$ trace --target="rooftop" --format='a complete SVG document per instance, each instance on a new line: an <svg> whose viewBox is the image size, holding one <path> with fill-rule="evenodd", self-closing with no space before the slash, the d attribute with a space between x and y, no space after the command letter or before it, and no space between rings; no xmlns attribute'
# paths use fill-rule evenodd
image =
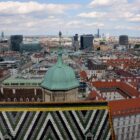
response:
<svg viewBox="0 0 140 140"><path fill-rule="evenodd" d="M0 121L1 119L0 127L1 133L0 138L3 139L8 139L4 137L7 136L11 139L21 139L21 137L25 139L47 139L45 140L52 139L64 139L64 140L68 138L71 139L87 139L87 136L91 135L93 139L109 139L114 140L113 131L111 122L111 118L109 114L109 110L108 105L106 102L84 102L74 103L76 102L70 103L6 103L2 102L4 103L0 103ZM17 131L12 131L15 127Z"/></svg>
<svg viewBox="0 0 140 140"><path fill-rule="evenodd" d="M109 105L111 109L111 113L113 117L120 116L124 116L129 115L136 114L140 113L140 98L135 98L137 99L127 99L123 100L111 101L110 100Z"/></svg>
<svg viewBox="0 0 140 140"><path fill-rule="evenodd" d="M116 82L118 81L94 81L96 82L92 82L92 86L93 86L100 90L100 89L105 88L106 90L110 88L118 88L122 90L124 93L126 97L126 95L129 96L131 98L135 97L139 97L139 93L140 94L135 88L124 82L120 81Z"/></svg>
<svg viewBox="0 0 140 140"><path fill-rule="evenodd" d="M43 88L51 90L69 90L75 88L77 88L79 85L79 83L75 76L75 74L74 70L70 67L64 64L62 58L62 48L60 48L58 52L58 60L56 64L50 68L48 70L41 85Z"/></svg>
<svg viewBox="0 0 140 140"><path fill-rule="evenodd" d="M13 85L17 86L15 85L29 86L34 86L32 85L36 86L41 84L39 83L41 83L43 79L41 78L29 78L15 77L12 76L3 81L4 86L5 85L9 85L10 87L10 85L15 86Z"/></svg>

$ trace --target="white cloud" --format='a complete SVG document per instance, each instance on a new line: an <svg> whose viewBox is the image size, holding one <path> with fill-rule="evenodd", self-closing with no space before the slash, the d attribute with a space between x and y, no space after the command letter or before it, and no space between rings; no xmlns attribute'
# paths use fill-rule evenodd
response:
<svg viewBox="0 0 140 140"><path fill-rule="evenodd" d="M50 32L54 30L58 30L61 24L62 24L61 19L55 18L57 17L50 18L46 18L39 20L36 18L28 16L24 16L18 15L14 17L9 17L7 21L5 16L5 18L1 17L0 16L0 21L3 21L1 22L0 23L0 29L1 29L7 33L10 34L14 34L18 33L25 34L43 34L48 32L48 31Z"/></svg>
<svg viewBox="0 0 140 140"><path fill-rule="evenodd" d="M93 0L90 4L90 6L94 7L103 6L109 6L121 3L125 3L128 1L126 0Z"/></svg>
<svg viewBox="0 0 140 140"><path fill-rule="evenodd" d="M36 2L17 2L10 1L6 2L0 2L0 13L3 14L25 14L37 11L41 11L44 10L45 6L40 4Z"/></svg>
<svg viewBox="0 0 140 140"><path fill-rule="evenodd" d="M51 30L55 30L60 28L60 27L65 25L62 21L62 20L58 18L61 18L61 14L65 14L66 12L66 10L75 9L79 8L81 6L78 4L61 4L45 3L41 3L34 1L25 2L15 1L9 1L5 2L0 2L0 29L8 33L14 33L18 32L21 33L25 33L30 34L35 33L37 34L43 32L43 33Z"/></svg>
<svg viewBox="0 0 140 140"><path fill-rule="evenodd" d="M85 24L89 27L94 28L95 28L95 29L100 27L100 28L105 26L104 23L96 22L92 23L94 22L90 23Z"/></svg>
<svg viewBox="0 0 140 140"><path fill-rule="evenodd" d="M0 13L3 14L9 14L7 15L16 14L28 14L34 12L40 12L47 11L49 13L53 13L57 14L64 13L65 10L74 9L79 8L81 6L77 4L51 4L41 3L43 4L34 1L24 2L13 1L9 1L7 2L0 2Z"/></svg>
<svg viewBox="0 0 140 140"><path fill-rule="evenodd" d="M140 30L140 27L138 26L123 26L125 25L121 26L123 25L119 26L121 25L117 26L116 25L115 29L119 29L120 31L120 29L125 30L136 30L134 31Z"/></svg>
<svg viewBox="0 0 140 140"><path fill-rule="evenodd" d="M117 21L117 20L134 22L138 22L140 21L140 17L138 13L140 12L140 2L139 0L129 3L128 0L91 0L93 1L89 4L92 9L93 7L93 10L96 10L98 7L98 9L100 12L100 13L97 17L99 18L99 17L112 21ZM95 14L90 14L95 12L94 11L90 13L88 14L83 14L83 17L92 17L92 15L96 17ZM105 12L102 11L104 11L107 13L102 16L99 15L103 15L102 14L100 14Z"/></svg>
<svg viewBox="0 0 140 140"><path fill-rule="evenodd" d="M92 29L96 29L100 27L104 27L104 24L100 22L91 22L89 23L85 21L81 20L72 20L74 21L70 21L65 23L65 27L70 29L75 28L80 28L78 29L84 28L82 29L86 28L85 29L89 28Z"/></svg>
<svg viewBox="0 0 140 140"><path fill-rule="evenodd" d="M92 12L85 13L81 13L77 16L81 17L88 18L101 18L107 15L106 14L105 12L98 12L94 11Z"/></svg>
<svg viewBox="0 0 140 140"><path fill-rule="evenodd" d="M93 1L89 4L82 6L79 4L66 4L46 3L48 2L41 3L34 0L30 1L22 2L20 0L14 1L10 1L4 2L0 2L0 29L11 34L15 33L32 34L36 33L37 34L49 33L56 32L61 29L67 31L75 32L77 31L84 32L89 31L87 32L93 31L98 28L106 30L114 30L114 28L123 31L123 29L136 32L134 31L140 30L138 25L140 21L140 1L138 0L130 3L126 0L90 0ZM74 14L73 9L76 9L76 13ZM122 26L116 26L118 25L124 25ZM79 7L79 12L78 10Z"/></svg>
<svg viewBox="0 0 140 140"><path fill-rule="evenodd" d="M140 22L140 14L136 14L136 15L128 18L127 20L133 22Z"/></svg>

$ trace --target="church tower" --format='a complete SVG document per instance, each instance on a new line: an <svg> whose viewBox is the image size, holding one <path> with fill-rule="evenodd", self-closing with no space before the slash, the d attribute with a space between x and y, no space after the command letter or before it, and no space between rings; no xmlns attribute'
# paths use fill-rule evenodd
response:
<svg viewBox="0 0 140 140"><path fill-rule="evenodd" d="M41 82L41 86L43 89L44 97L44 101L47 102L66 102L75 101L77 100L78 92L79 83L77 79L76 78L74 71L72 68L63 63L62 56L62 46L61 44L62 34L63 33L59 32L59 45L58 56L57 63L55 65L48 69L47 73L46 74L42 83Z"/></svg>

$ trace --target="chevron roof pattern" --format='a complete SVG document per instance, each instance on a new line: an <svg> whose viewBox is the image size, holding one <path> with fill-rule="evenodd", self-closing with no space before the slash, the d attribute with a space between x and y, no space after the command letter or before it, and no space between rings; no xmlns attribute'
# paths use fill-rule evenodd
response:
<svg viewBox="0 0 140 140"><path fill-rule="evenodd" d="M34 104L36 105L30 104L14 104L10 107L11 104L0 104L0 139L3 140L7 139L16 140L85 140L91 138L94 140L113 140L112 133L111 123L109 115L109 111L107 105L107 103L77 103L71 104L63 103L65 104L60 103L58 104L42 104L42 108L40 104ZM32 108L36 109L36 111L31 111ZM29 105L29 108L23 108L28 105ZM37 108L35 107L40 106ZM7 110L9 109L10 111ZM42 109L47 109L45 110Z"/></svg>

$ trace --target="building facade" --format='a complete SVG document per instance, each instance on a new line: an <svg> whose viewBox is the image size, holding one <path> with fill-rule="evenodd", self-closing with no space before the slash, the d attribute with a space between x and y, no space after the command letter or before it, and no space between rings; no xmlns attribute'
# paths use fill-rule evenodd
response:
<svg viewBox="0 0 140 140"><path fill-rule="evenodd" d="M113 118L113 123L115 134L116 140L139 140L140 138L140 106L140 98L137 98L133 99L128 99L116 101L113 101L109 102L109 105L111 109L111 114Z"/></svg>

